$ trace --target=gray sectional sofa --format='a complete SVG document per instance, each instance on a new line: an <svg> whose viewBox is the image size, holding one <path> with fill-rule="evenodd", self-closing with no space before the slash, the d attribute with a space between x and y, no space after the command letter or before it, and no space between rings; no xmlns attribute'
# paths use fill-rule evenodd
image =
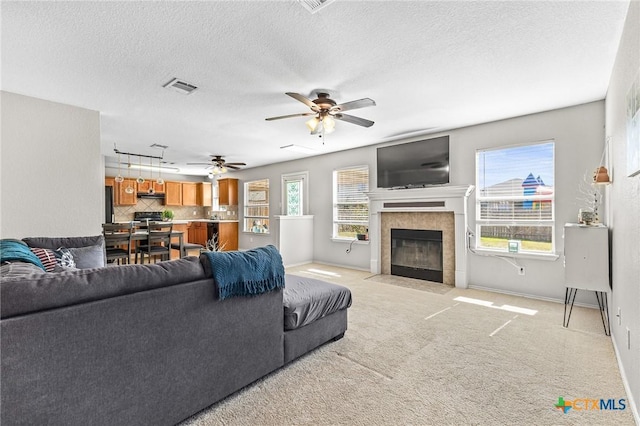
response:
<svg viewBox="0 0 640 426"><path fill-rule="evenodd" d="M206 259L202 256L151 264L94 268L52 273L30 269L3 275L0 281L1 395L0 422L4 425L24 424L97 425L170 425L181 421L324 343L342 337L347 327L347 308L351 303L350 293L342 287L329 291L320 281L287 275L285 288L252 297L235 297L219 301ZM314 291L331 295L329 303L320 306L306 303ZM285 331L284 315L294 324ZM290 303L283 299L283 293L292 293Z"/></svg>

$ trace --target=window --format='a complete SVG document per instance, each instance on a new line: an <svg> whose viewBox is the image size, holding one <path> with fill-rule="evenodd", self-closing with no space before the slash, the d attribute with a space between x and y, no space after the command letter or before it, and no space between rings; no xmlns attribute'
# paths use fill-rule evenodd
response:
<svg viewBox="0 0 640 426"><path fill-rule="evenodd" d="M476 152L476 236L476 248L515 252L532 252L553 253L555 249L554 244L554 141L496 149L480 150Z"/></svg>
<svg viewBox="0 0 640 426"><path fill-rule="evenodd" d="M269 179L253 181L244 183L244 232L263 233L269 233Z"/></svg>
<svg viewBox="0 0 640 426"><path fill-rule="evenodd" d="M308 210L308 202L306 194L308 193L308 172L301 172L297 173L294 173L282 175L282 186L283 190L282 199L282 206L283 215L292 216L298 216L307 214Z"/></svg>
<svg viewBox="0 0 640 426"><path fill-rule="evenodd" d="M363 166L337 170L333 174L333 237L344 239L355 239L358 234L364 234L368 232L369 216L369 204L367 196L365 194L369 189L369 172L367 166Z"/></svg>

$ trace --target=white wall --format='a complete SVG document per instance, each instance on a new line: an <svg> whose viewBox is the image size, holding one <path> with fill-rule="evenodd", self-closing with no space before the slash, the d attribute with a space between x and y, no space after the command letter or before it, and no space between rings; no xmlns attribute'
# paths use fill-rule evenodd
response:
<svg viewBox="0 0 640 426"><path fill-rule="evenodd" d="M613 296L610 305L612 337L619 354L623 376L626 381L635 404L636 423L640 424L640 417L637 410L640 402L640 175L627 178L626 167L626 96L634 80L640 72L640 2L635 1L631 3L606 99L606 134L611 137L612 163L611 170L613 183L609 189L610 211L609 225L611 230L612 248L612 276ZM627 348L627 326L631 331L631 347ZM618 307L621 311L620 326L616 315Z"/></svg>
<svg viewBox="0 0 640 426"><path fill-rule="evenodd" d="M0 235L4 238L19 238L29 236L71 236L96 235L100 233L104 215L104 168L100 151L100 118L98 112L24 96L4 91L0 93L2 128L0 186Z"/></svg>
<svg viewBox="0 0 640 426"><path fill-rule="evenodd" d="M451 185L475 184L475 149L555 139L556 241L556 252L562 253L562 225L566 222L575 222L580 205L576 201L579 185L585 173L591 174L600 161L604 142L604 101L582 105L434 134L428 137L450 134L451 151ZM281 174L309 170L310 214L314 215L314 260L321 262L369 270L370 253L368 244L356 243L350 253L346 253L349 244L331 241L332 221L332 173L334 169L349 166L368 164L370 172L370 188L376 188L376 146L361 148L246 170L232 175L242 181L269 178L271 194L271 215L280 214ZM526 267L526 276L519 276L516 269L501 259L470 255L469 270L469 285L560 300L564 298L564 273L561 256L557 261L531 260L527 259L519 261ZM240 247L247 248L274 242L274 236L241 234ZM596 304L594 294L579 294L576 302ZM470 212L474 212L474 195L469 202ZM472 219L468 225L475 227ZM329 137L325 143L333 143Z"/></svg>

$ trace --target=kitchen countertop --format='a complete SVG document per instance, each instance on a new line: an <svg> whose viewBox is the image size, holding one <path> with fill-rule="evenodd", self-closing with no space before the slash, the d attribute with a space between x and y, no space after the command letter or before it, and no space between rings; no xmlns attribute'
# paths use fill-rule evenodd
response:
<svg viewBox="0 0 640 426"><path fill-rule="evenodd" d="M175 218L172 222L176 224L187 224L191 222L195 222L216 223L224 223L228 222L232 223L235 222L239 222L237 219L235 220L211 219L202 219L180 220L175 220Z"/></svg>
<svg viewBox="0 0 640 426"><path fill-rule="evenodd" d="M170 222L155 222L158 223L165 223L184 224L188 224L192 222L218 223L231 223L235 222L236 223L240 221L238 220L206 219L193 219L189 220L173 220ZM125 223L144 224L144 221L119 221L118 223Z"/></svg>

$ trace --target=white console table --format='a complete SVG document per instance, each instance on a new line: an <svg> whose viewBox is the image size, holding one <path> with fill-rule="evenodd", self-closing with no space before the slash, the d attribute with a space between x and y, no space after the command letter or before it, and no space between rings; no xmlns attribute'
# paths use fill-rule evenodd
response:
<svg viewBox="0 0 640 426"><path fill-rule="evenodd" d="M584 225L572 223L567 223L564 227L564 255L565 277L565 305L563 326L568 327L575 298L578 290L586 290L595 292L606 336L610 334L610 330L607 295L610 290L609 265L609 249L608 228L603 225Z"/></svg>

